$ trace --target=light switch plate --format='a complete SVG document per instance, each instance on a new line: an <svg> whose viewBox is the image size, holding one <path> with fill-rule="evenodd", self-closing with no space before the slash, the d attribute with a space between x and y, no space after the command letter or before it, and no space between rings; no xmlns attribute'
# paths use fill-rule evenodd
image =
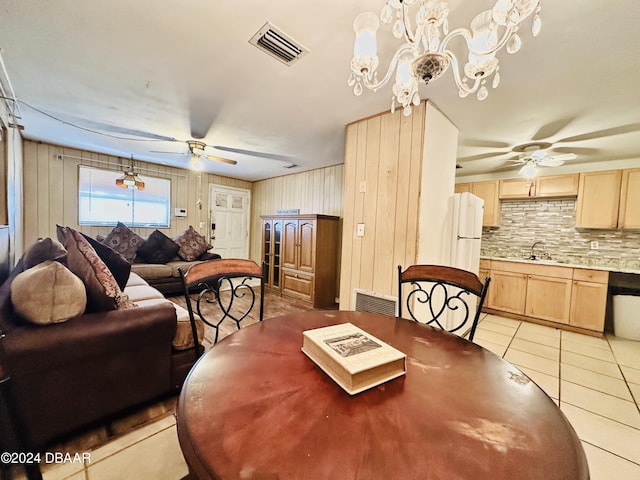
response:
<svg viewBox="0 0 640 480"><path fill-rule="evenodd" d="M357 224L356 235L358 237L362 237L364 236L365 228L365 224L363 223L359 223Z"/></svg>

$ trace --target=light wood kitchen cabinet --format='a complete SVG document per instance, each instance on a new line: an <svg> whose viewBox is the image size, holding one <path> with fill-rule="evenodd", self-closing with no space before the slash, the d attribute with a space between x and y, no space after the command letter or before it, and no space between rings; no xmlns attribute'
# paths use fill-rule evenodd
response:
<svg viewBox="0 0 640 480"><path fill-rule="evenodd" d="M499 180L499 199L526 199L535 197L536 193L536 183L535 179L530 179L519 178L515 179Z"/></svg>
<svg viewBox="0 0 640 480"><path fill-rule="evenodd" d="M479 271L478 276L480 280L484 283L485 279L490 276L491 262L490 260L485 259L481 259L479 265Z"/></svg>
<svg viewBox="0 0 640 480"><path fill-rule="evenodd" d="M622 170L615 170L611 171L580 173L579 189L576 211L576 228L599 228L610 229L617 228L620 199L620 193L622 174Z"/></svg>
<svg viewBox="0 0 640 480"><path fill-rule="evenodd" d="M490 260L490 271L491 281L488 300L485 304L490 311L505 312L523 320L551 322L561 328L575 327L578 331L588 330L601 333L604 329L604 322L607 299L609 275L607 271L514 261Z"/></svg>
<svg viewBox="0 0 640 480"><path fill-rule="evenodd" d="M570 278L562 278L534 275L527 275L527 289L525 307L525 315L546 320L565 324L569 323L569 316L571 301L571 289L572 285L571 274L571 269L565 269L565 274Z"/></svg>
<svg viewBox="0 0 640 480"><path fill-rule="evenodd" d="M458 193L471 192L472 190L472 183L459 183L454 185L454 193Z"/></svg>
<svg viewBox="0 0 640 480"><path fill-rule="evenodd" d="M527 278L526 274L491 269L491 280L490 284L487 304L489 308L516 314L524 314L526 297L527 282Z"/></svg>
<svg viewBox="0 0 640 480"><path fill-rule="evenodd" d="M605 271L582 269L574 269L569 324L578 327L601 332L604 330L604 325L607 300L609 272Z"/></svg>
<svg viewBox="0 0 640 480"><path fill-rule="evenodd" d="M618 227L625 229L640 229L640 168L634 169L623 170L622 174L620 198L620 204L618 222Z"/></svg>
<svg viewBox="0 0 640 480"><path fill-rule="evenodd" d="M521 178L500 180L499 191L499 199L506 199L552 198L573 197L577 196L578 190L579 178L579 174L569 174L565 175L554 175L527 179Z"/></svg>
<svg viewBox="0 0 640 480"><path fill-rule="evenodd" d="M579 179L579 174L567 174L563 175L555 175L540 177L537 178L536 183L536 197L540 198L567 197L576 197L578 193Z"/></svg>
<svg viewBox="0 0 640 480"><path fill-rule="evenodd" d="M295 297L312 303L315 308L321 308L333 305L336 297L337 254L339 217L309 214L300 215L262 216L263 224L281 222L282 228L282 238L279 286L283 295ZM263 237L264 245L267 237Z"/></svg>
<svg viewBox="0 0 640 480"><path fill-rule="evenodd" d="M483 219L483 226L498 226L499 224L500 208L499 195L499 181L493 181L473 182L471 185L471 193L483 199L484 200Z"/></svg>

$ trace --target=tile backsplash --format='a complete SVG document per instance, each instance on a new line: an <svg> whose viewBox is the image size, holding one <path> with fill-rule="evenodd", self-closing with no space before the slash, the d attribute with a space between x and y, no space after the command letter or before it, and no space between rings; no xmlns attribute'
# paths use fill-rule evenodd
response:
<svg viewBox="0 0 640 480"><path fill-rule="evenodd" d="M542 242L534 248L537 256L544 254L551 260L563 263L619 269L640 270L640 231L614 230L576 229L576 199L554 200L502 201L500 228L484 228L481 246L481 255L489 257L512 258L528 257L534 242ZM591 249L592 242L597 242L597 249Z"/></svg>

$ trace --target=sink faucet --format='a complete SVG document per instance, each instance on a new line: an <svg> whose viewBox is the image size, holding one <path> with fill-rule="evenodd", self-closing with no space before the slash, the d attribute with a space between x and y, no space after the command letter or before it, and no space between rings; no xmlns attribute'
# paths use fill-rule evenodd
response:
<svg viewBox="0 0 640 480"><path fill-rule="evenodd" d="M531 247L529 259L532 260L536 260L537 258L537 257L534 252L534 247L535 249L536 245L544 243L541 241L535 241Z"/></svg>

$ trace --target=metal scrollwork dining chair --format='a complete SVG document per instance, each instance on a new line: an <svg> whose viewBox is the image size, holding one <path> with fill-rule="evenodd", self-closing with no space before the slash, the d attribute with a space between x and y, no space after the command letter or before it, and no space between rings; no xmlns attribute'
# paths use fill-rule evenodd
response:
<svg viewBox="0 0 640 480"><path fill-rule="evenodd" d="M252 260L238 259L218 259L195 264L185 271L181 268L178 269L182 280L187 311L189 315L197 358L204 351L197 333L196 316L203 322L215 330L214 344L218 342L220 326L227 319L235 323L238 331L241 327L241 322L251 315L254 307L258 307L258 320L263 321L264 299L264 280L266 276L266 264L260 266ZM259 280L259 285L255 285L255 280ZM257 299L256 289L260 291Z"/></svg>
<svg viewBox="0 0 640 480"><path fill-rule="evenodd" d="M410 318L417 322L433 326L454 333L459 331L464 334L469 330L468 340L473 341L476 329L491 280L488 276L483 283L474 273L453 267L437 265L412 265L403 271L402 266L398 264L398 316L403 317L403 303Z"/></svg>

